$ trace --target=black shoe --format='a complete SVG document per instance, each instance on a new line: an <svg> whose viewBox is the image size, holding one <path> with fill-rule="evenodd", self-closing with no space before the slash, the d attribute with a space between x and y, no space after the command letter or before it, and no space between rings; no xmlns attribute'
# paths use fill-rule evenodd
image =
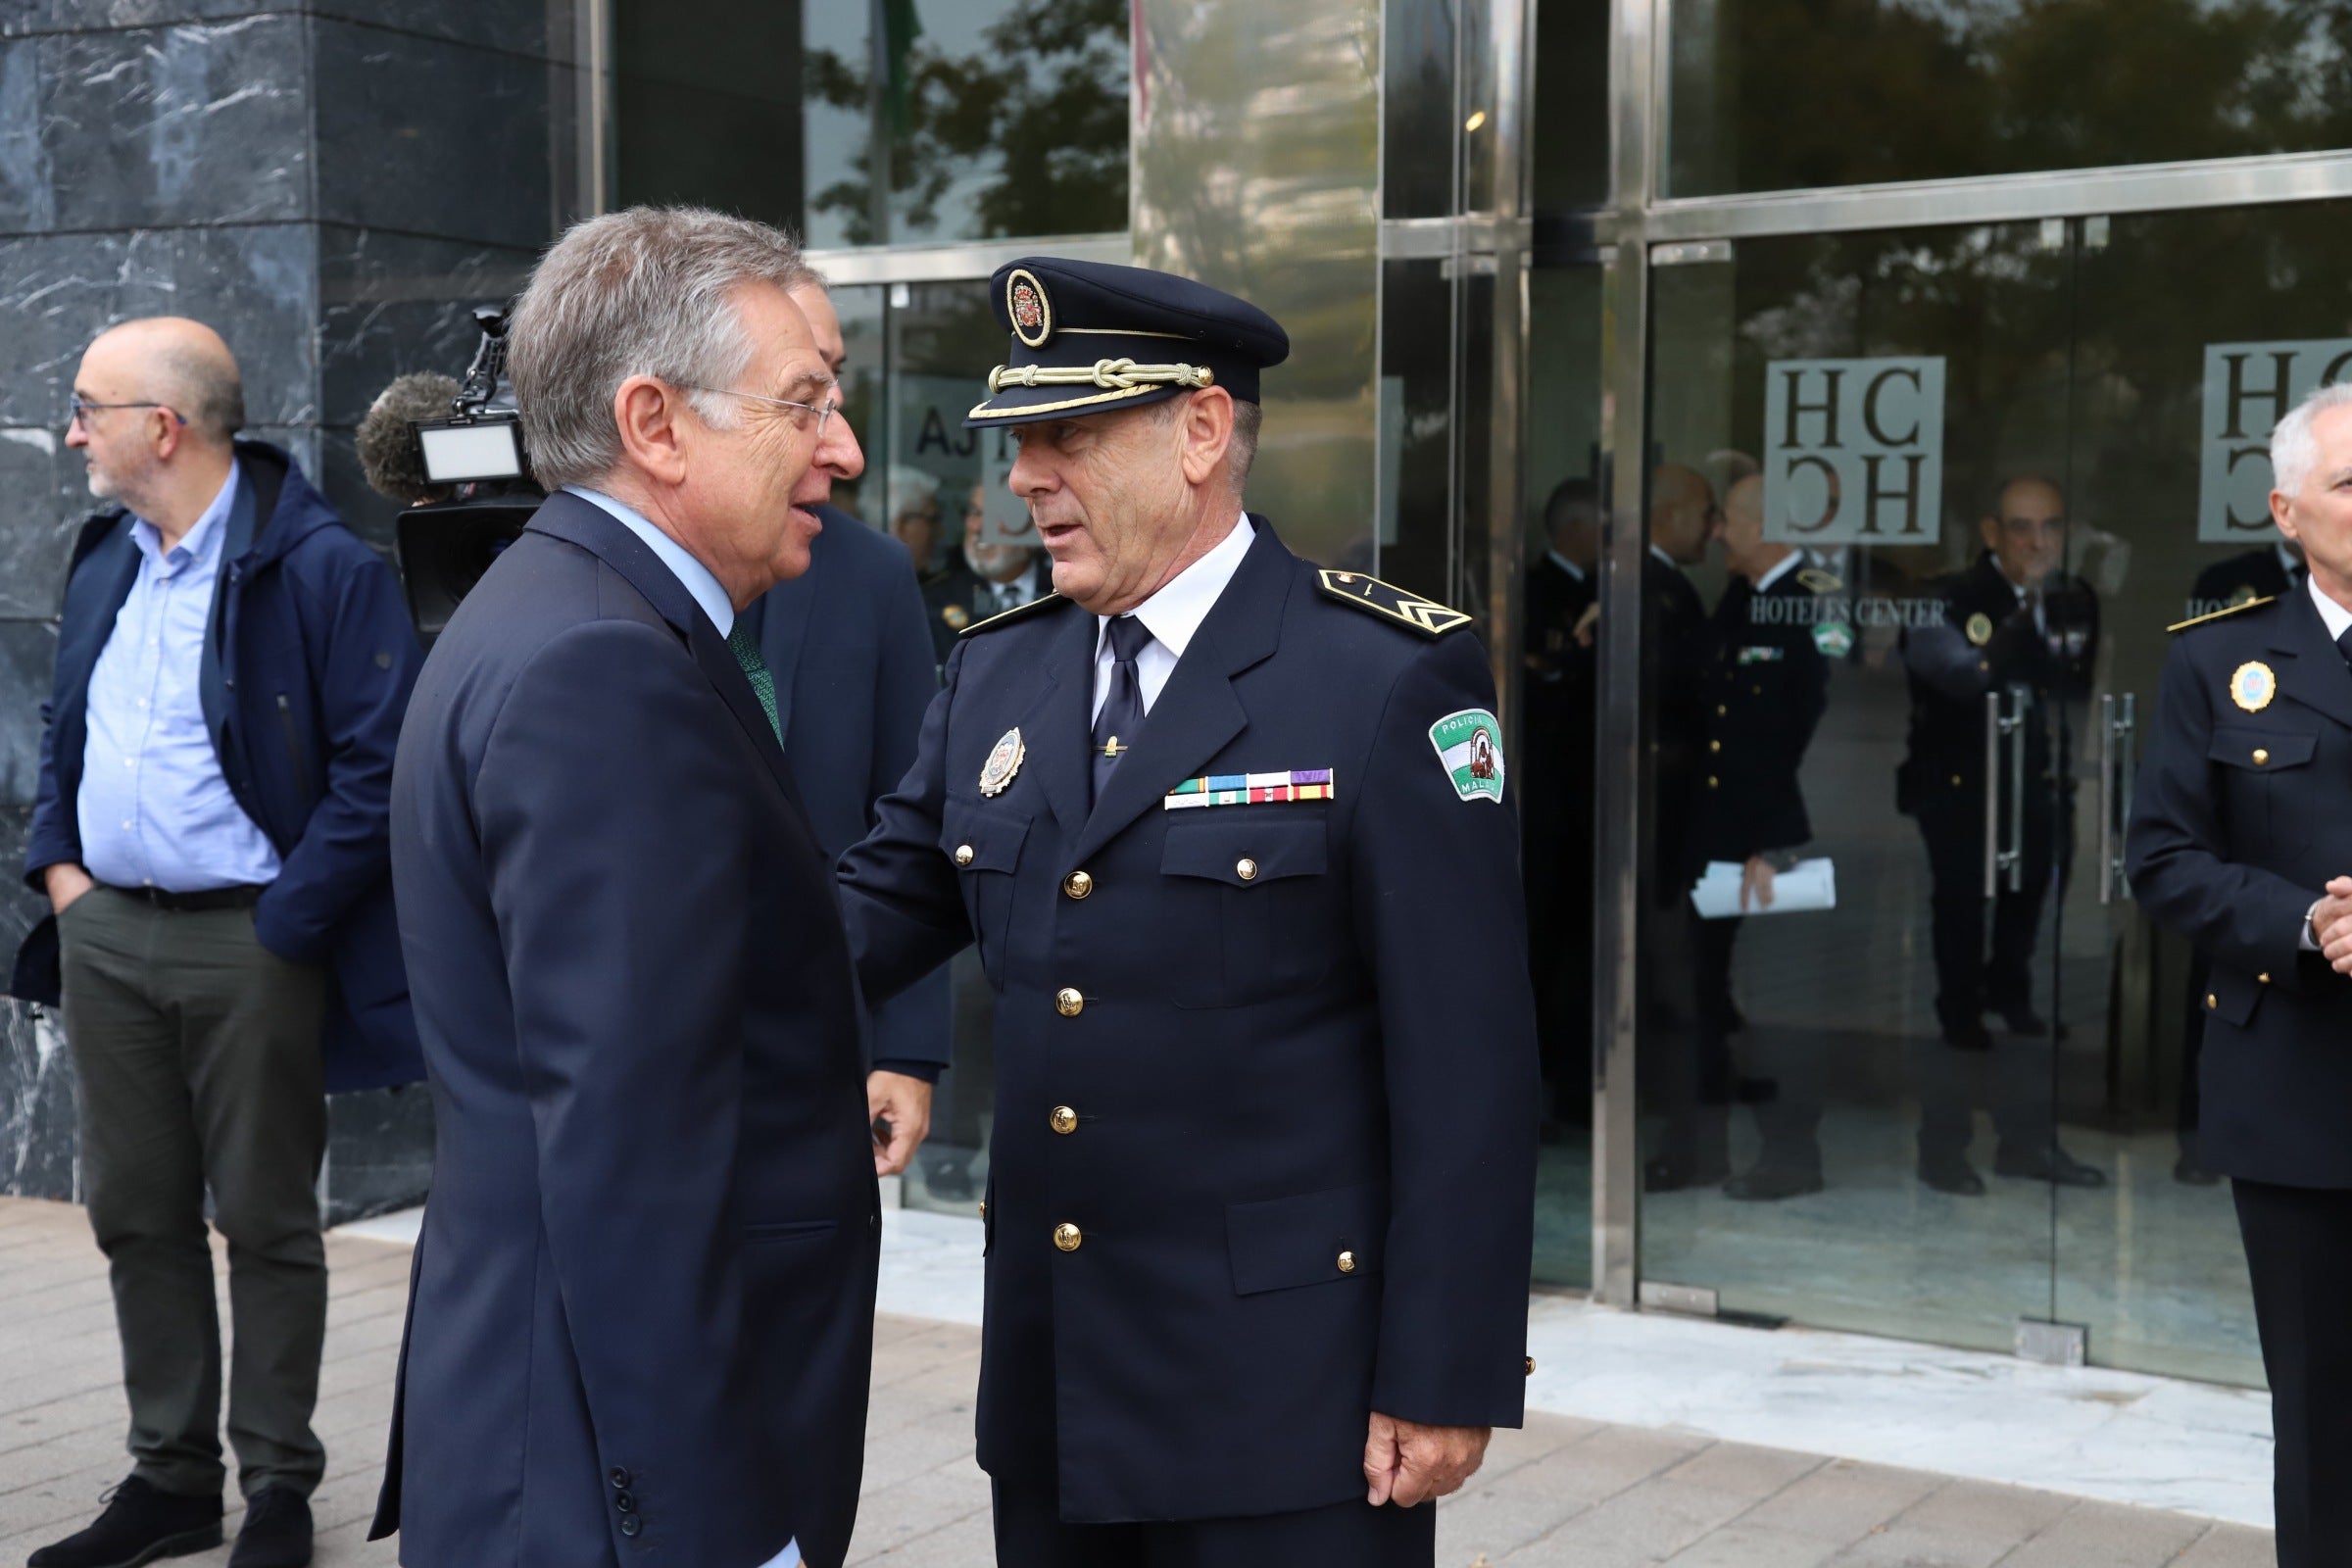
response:
<svg viewBox="0 0 2352 1568"><path fill-rule="evenodd" d="M1729 1174L1728 1160L1722 1156L1707 1158L1692 1155L1658 1155L1646 1162L1643 1173L1643 1190L1647 1193L1667 1193L1694 1188L1718 1186Z"/></svg>
<svg viewBox="0 0 2352 1568"><path fill-rule="evenodd" d="M313 1557L313 1520L307 1498L290 1488L274 1486L265 1488L247 1499L246 1515L228 1561L228 1568L307 1568Z"/></svg>
<svg viewBox="0 0 2352 1568"><path fill-rule="evenodd" d="M1990 1052L1993 1043L1990 1035L1980 1020L1970 1019L1946 1023L1942 1031L1944 1042L1952 1049L1969 1052Z"/></svg>
<svg viewBox="0 0 2352 1568"><path fill-rule="evenodd" d="M1819 1169L1766 1161L1726 1182L1723 1189L1727 1197L1740 1201L1775 1201L1824 1191L1825 1182Z"/></svg>
<svg viewBox="0 0 2352 1568"><path fill-rule="evenodd" d="M223 1539L221 1498L218 1495L197 1496L167 1493L134 1474L105 1495L106 1508L93 1524L76 1534L31 1553L26 1568L134 1568L165 1557L188 1555L218 1546Z"/></svg>
<svg viewBox="0 0 2352 1568"><path fill-rule="evenodd" d="M1922 1155L1917 1168L1918 1179L1933 1189L1955 1196L1968 1197L1981 1197L1987 1191L1982 1177L1962 1156L1933 1157Z"/></svg>
<svg viewBox="0 0 2352 1568"><path fill-rule="evenodd" d="M2106 1185L2106 1174L2098 1168L2077 1161L2054 1142L2037 1149L2015 1150L2005 1147L1996 1152L1994 1170L2000 1176L2047 1181L2058 1186L2078 1188L2100 1188Z"/></svg>

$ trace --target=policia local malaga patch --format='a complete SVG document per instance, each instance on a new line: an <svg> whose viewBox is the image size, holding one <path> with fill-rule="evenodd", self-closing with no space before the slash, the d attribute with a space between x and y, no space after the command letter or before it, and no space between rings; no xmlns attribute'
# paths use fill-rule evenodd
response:
<svg viewBox="0 0 2352 1568"><path fill-rule="evenodd" d="M1430 740L1459 798L1466 802L1484 799L1499 804L1503 795L1505 771L1498 719L1488 710L1473 709L1446 714L1430 727Z"/></svg>

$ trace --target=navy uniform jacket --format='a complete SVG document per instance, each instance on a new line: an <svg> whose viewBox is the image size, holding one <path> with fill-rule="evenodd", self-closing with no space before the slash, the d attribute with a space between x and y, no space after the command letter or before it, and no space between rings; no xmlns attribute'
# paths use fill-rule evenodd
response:
<svg viewBox="0 0 2352 1568"><path fill-rule="evenodd" d="M763 1563L796 1535L809 1563L838 1568L848 1547L861 1466L879 1225L851 968L829 869L758 700L719 634L664 565L624 526L588 501L559 493L466 597L426 661L401 743L393 786L393 874L436 1116L435 1179L417 1250L377 1534L400 1530L402 1562L424 1568L581 1568L642 1561L717 1568Z"/></svg>
<svg viewBox="0 0 2352 1568"><path fill-rule="evenodd" d="M1431 636L1332 597L1260 520L1256 537L1090 811L1090 732L1098 619L1056 595L978 628L956 648L908 780L883 804L881 827L844 859L845 908L866 990L886 994L975 939L997 1002L998 1097L991 1168L978 1460L993 1473L1057 1482L1062 1517L1075 1521L1161 1520L1288 1512L1360 1497L1368 1412L1436 1424L1515 1426L1521 1421L1539 1094L1512 807L1459 795L1430 737L1440 718L1494 703L1485 653L1470 635ZM1331 769L1335 799L1165 809L1169 790L1199 776ZM1000 795L979 788L992 750L1017 726L1026 757Z"/></svg>
<svg viewBox="0 0 2352 1568"><path fill-rule="evenodd" d="M1738 862L1768 851L1793 849L1813 837L1799 782L1802 760L1827 706L1829 665L1814 637L1816 596L1793 566L1759 593L1743 578L1734 578L1713 614L1703 714L1707 743L1693 799L1693 837L1699 858Z"/></svg>
<svg viewBox="0 0 2352 1568"><path fill-rule="evenodd" d="M812 542L810 567L801 576L778 584L743 612L771 673L788 761L810 823L828 855L835 858L872 829L878 799L896 786L913 760L921 720L940 684L920 593L906 546L832 506L815 508L824 527ZM872 1013L867 1054L873 1066L931 1079L948 1065L951 1036L949 973L944 969Z"/></svg>
<svg viewBox="0 0 2352 1568"><path fill-rule="evenodd" d="M2129 871L2134 896L2154 921L2184 936L2211 962L2201 1068L2203 1158L2208 1167L2235 1178L2308 1188L2352 1188L2352 981L2298 947L2308 911L2328 879L2352 869L2352 675L2305 590L2183 630L2167 660L2128 834Z"/></svg>

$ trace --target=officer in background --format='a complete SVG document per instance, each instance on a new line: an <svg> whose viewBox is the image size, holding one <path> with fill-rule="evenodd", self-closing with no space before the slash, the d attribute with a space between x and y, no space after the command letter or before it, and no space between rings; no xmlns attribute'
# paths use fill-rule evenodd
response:
<svg viewBox="0 0 2352 1568"><path fill-rule="evenodd" d="M1245 302L1185 279L1138 269L1031 257L995 274L992 304L1013 342L967 422L1017 432L1010 487L1027 501L1054 564L1055 594L971 628L952 658L913 770L842 867L844 906L867 993L886 994L976 939L997 1004L1000 1082L987 1203L988 1272L977 1455L994 1480L999 1561L1009 1568L1153 1563L1415 1565L1434 1562L1434 1511L1413 1505L1457 1488L1481 1460L1491 1428L1521 1421L1538 1090L1513 807L1486 655L1455 612L1363 576L1299 562L1240 500L1260 425L1258 374L1289 352L1281 326Z"/></svg>
<svg viewBox="0 0 2352 1568"><path fill-rule="evenodd" d="M1024 545L988 541L985 537L985 481L974 481L963 512L959 545L949 567L922 585L940 666L944 665L958 635L974 621L1028 604L1050 591L1041 552Z"/></svg>
<svg viewBox="0 0 2352 1568"><path fill-rule="evenodd" d="M1765 539L1762 476L1749 474L1728 489L1718 529L1731 581L1711 617L1703 720L1707 737L1700 760L1703 782L1695 795L1691 830L1694 852L1702 862L1725 861L1741 866L1741 908L1763 910L1773 904L1775 873L1795 863L1796 851L1813 837L1798 777L1805 753L1828 705L1829 657L1845 652L1845 627L1821 615L1816 576L1793 546ZM1758 1165L1725 1183L1726 1195L1744 1200L1775 1200L1822 1190L1817 1098L1794 1091L1802 1072L1790 1072L1779 1081L1791 1100L1776 1099L1756 1108L1764 1148ZM1730 984L1734 951L1742 916L1699 920L1696 931L1702 1116L1727 1102L1731 1075L1728 1020L1740 1018Z"/></svg>
<svg viewBox="0 0 2352 1568"><path fill-rule="evenodd" d="M2352 1562L2352 1326L2343 1305L2352 1295L2352 385L2323 388L2280 421L2272 436L2272 517L2309 561L2309 582L2291 592L2182 624L2165 668L2127 843L2133 895L2152 919L2188 939L2210 963L2202 1074L2202 1157L2232 1183L2273 1404L2276 1445L2276 1544L2279 1568L2339 1568Z"/></svg>
<svg viewBox="0 0 2352 1568"><path fill-rule="evenodd" d="M1579 623L1595 600L1601 514L1597 487L1591 478L1574 477L1556 486L1544 508L1546 550L1526 572L1521 799L1533 804L1522 815L1523 870L1548 1138L1568 1123L1590 1123L1593 862L1592 760L1595 733L1596 653L1590 636L1578 637Z"/></svg>
<svg viewBox="0 0 2352 1568"><path fill-rule="evenodd" d="M1957 1052L1992 1052L1984 1014L2000 1015L2009 1036L1994 1060L1995 1173L2083 1187L2103 1185L2104 1173L2072 1159L2056 1143L2049 1055L2052 1027L2033 1006L2032 976L2043 903L2066 874L2072 852L2072 728L2061 707L2086 694L2097 646L2098 605L2090 585L2062 568L2066 524L2064 492L2047 478L2024 474L2004 483L1981 528L1985 549L1974 566L1937 581L1942 621L1905 630L1902 647L1911 700L1909 751L1897 776L1897 806L1920 823L1929 858L1937 1014L1945 1044ZM1923 1062L1919 1175L1930 1187L1961 1196L1981 1196L1984 1183L1966 1158L1973 1132L1972 1098L1956 1057L1936 1052ZM1989 957L1984 931L1985 789L2007 796L2006 781L1986 778L1986 694L1994 690L2024 703L2026 723L2007 745L2024 745L2022 800L2004 801L1999 832L2007 843L2015 820L2024 851L2017 887L2004 874L1992 905Z"/></svg>

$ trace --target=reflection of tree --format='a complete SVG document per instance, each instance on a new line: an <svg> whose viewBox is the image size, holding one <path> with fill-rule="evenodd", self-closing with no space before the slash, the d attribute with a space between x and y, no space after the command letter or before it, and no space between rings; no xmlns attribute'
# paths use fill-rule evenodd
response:
<svg viewBox="0 0 2352 1568"><path fill-rule="evenodd" d="M1714 163L1696 177L1705 188L1753 190L2276 153L2352 145L2352 8L2333 0L1723 0L1719 44L1731 57L1713 72L1731 145L1678 149L1678 164ZM1705 92L1704 79L1677 83L1679 92Z"/></svg>
<svg viewBox="0 0 2352 1568"><path fill-rule="evenodd" d="M972 200L973 237L1106 231L1127 226L1127 0L1013 0L982 34L983 49L971 56L947 54L926 38L916 40L906 59L906 134L894 135L886 166L893 193L893 222L926 232L938 224L940 204L956 183L994 161L995 167ZM869 145L854 160L855 174L811 194L810 209L840 215L850 244L906 237L873 233L869 184L875 162ZM812 50L806 65L808 98L862 115L869 109L868 65L827 50Z"/></svg>

